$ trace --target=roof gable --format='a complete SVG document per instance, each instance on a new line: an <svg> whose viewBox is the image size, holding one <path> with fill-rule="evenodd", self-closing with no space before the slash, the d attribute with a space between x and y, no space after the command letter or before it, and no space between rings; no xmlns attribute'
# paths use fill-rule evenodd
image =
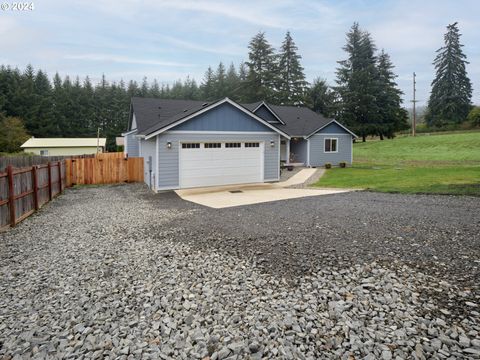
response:
<svg viewBox="0 0 480 360"><path fill-rule="evenodd" d="M331 121L317 129L308 135L307 138L317 133L332 134L349 134L356 138L358 136L357 135L341 124L337 121L333 119Z"/></svg>
<svg viewBox="0 0 480 360"><path fill-rule="evenodd" d="M261 123L253 118L247 113L246 113L227 102L216 107L209 111L199 115L170 129L169 131L234 131L257 132L275 132L272 129Z"/></svg>
<svg viewBox="0 0 480 360"><path fill-rule="evenodd" d="M257 121L276 132L287 138L291 138L289 135L256 115L244 107L227 98L226 98L213 103L203 103L199 106L184 110L184 112L178 113L170 118L157 122L157 124L139 133L139 135L144 135L146 139L150 138L168 130L194 118L221 105L221 104L228 103ZM137 123L139 123L138 116L137 117Z"/></svg>
<svg viewBox="0 0 480 360"><path fill-rule="evenodd" d="M20 148L29 148L52 147L96 147L98 142L98 146L105 147L106 142L106 138L43 138L36 138L32 137L25 142Z"/></svg>
<svg viewBox="0 0 480 360"><path fill-rule="evenodd" d="M265 102L261 102L252 112L258 115L270 123L280 123L284 125L285 125L285 123Z"/></svg>

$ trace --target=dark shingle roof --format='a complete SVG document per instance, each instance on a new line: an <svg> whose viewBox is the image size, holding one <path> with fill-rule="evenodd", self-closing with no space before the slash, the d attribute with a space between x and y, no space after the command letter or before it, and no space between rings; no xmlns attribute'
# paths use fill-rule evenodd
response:
<svg viewBox="0 0 480 360"><path fill-rule="evenodd" d="M132 100L132 109L135 114L138 132L141 135L146 135L170 125L183 118L195 113L203 108L216 102L210 102L191 100L177 100L165 99L143 98L134 97ZM291 136L307 136L328 123L333 120L322 116L305 107L268 105L286 124L270 124ZM240 104L251 112L263 102L257 102L249 104Z"/></svg>
<svg viewBox="0 0 480 360"><path fill-rule="evenodd" d="M327 124L333 120L325 117L305 107L291 106L283 106L267 104L276 115L281 118L285 125L281 124L271 124L291 136L306 136L311 134L316 130ZM251 111L252 111L262 103L257 101L256 103L242 105Z"/></svg>
<svg viewBox="0 0 480 360"><path fill-rule="evenodd" d="M205 103L206 105L212 104L204 101L188 100L178 100L134 97L131 101L133 111L135 114L138 132L138 134L147 134L162 128L203 108Z"/></svg>

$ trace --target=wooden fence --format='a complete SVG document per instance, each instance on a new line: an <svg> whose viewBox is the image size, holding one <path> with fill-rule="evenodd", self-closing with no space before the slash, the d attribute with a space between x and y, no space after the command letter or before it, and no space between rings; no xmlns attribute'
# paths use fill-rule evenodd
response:
<svg viewBox="0 0 480 360"><path fill-rule="evenodd" d="M99 153L95 155L96 158L101 159L121 159L125 158L125 154L122 152L109 152L107 153Z"/></svg>
<svg viewBox="0 0 480 360"><path fill-rule="evenodd" d="M86 184L102 184L128 182L143 182L143 158L127 158L111 156L103 158L85 158L67 159L55 162L23 168L15 168L11 165L7 166L4 172L0 172L0 229L10 226L14 226L37 210L43 205L58 195L68 186Z"/></svg>
<svg viewBox="0 0 480 360"><path fill-rule="evenodd" d="M50 162L55 162L67 159L74 158L71 156L51 156L29 155L18 155L14 156L0 156L0 169L3 169L10 165L16 168L30 167L34 165L47 164ZM85 155L75 156L75 158L91 158L95 157L95 153L90 155ZM117 154L116 152L111 154Z"/></svg>
<svg viewBox="0 0 480 360"><path fill-rule="evenodd" d="M143 158L117 158L113 157L107 158L96 157L98 158L73 159L65 160L66 164L66 180L67 186L76 185L103 184L127 182L140 182L144 180L143 167Z"/></svg>
<svg viewBox="0 0 480 360"><path fill-rule="evenodd" d="M62 192L65 187L65 163L61 161L40 165L35 165L29 168L23 168L17 169L10 165L8 165L4 173L0 173L0 229L7 226L14 226L37 210L43 205Z"/></svg>

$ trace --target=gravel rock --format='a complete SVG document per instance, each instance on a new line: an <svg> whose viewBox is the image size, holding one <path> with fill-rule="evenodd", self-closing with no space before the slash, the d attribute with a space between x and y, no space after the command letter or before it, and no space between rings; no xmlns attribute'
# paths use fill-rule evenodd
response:
<svg viewBox="0 0 480 360"><path fill-rule="evenodd" d="M443 227L429 217L417 221L415 230L398 230L406 226L401 215L387 227L378 222L374 203L390 198L390 204L380 206L384 216L390 219L386 208L397 208L405 197L370 194L351 194L328 198L329 209L336 215L341 203L357 210L345 227L333 228L324 221L323 197L223 210L207 209L181 201L171 193L152 195L139 185L72 188L13 229L0 233L0 359L73 358L256 359L267 358L330 359L473 358L480 356L480 326L475 304L479 302L478 287L466 273L478 274L478 265L473 266L470 259L478 256L478 235L472 235L479 225L473 221L458 233L453 226ZM421 209L433 201L444 205L442 222L448 224L450 215L478 208L466 198L458 202L467 204L460 210L450 198L409 197L411 203ZM367 231L383 228L383 236L373 243L366 237ZM437 227L449 231L450 243L444 243ZM458 249L462 249L463 269L454 276L452 269L460 268ZM426 260L428 252L434 253L438 260ZM429 248L412 246L416 243L429 244ZM441 210L430 206L428 211L434 214ZM461 235L472 230L468 241ZM370 221L371 225L363 226L357 222ZM285 217L283 208L288 208L289 217ZM445 260L450 250L451 263ZM406 261L408 247L411 261Z"/></svg>

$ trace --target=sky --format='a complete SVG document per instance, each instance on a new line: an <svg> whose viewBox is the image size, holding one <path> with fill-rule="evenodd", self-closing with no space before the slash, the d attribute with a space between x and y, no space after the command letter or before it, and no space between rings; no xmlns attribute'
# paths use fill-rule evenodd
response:
<svg viewBox="0 0 480 360"><path fill-rule="evenodd" d="M135 80L140 82L145 75L152 82L154 78L165 84L191 76L200 83L209 64L215 69L220 61L227 65L232 62L236 65L248 59L248 42L257 33L262 30L273 47L279 48L288 29L298 47L308 82L319 76L334 86L337 61L344 59L346 55L342 48L345 43L345 35L354 22L359 22L361 28L371 33L377 47L389 53L394 64L399 86L404 93L405 106L409 108L412 97L412 72L417 73L417 98L422 106L428 101L430 85L435 73L432 63L437 49L442 46L445 29L449 23L458 22L462 35L463 48L470 64L466 67L474 89L473 102L480 105L480 0L424 0L410 1L352 0L348 1L294 0L245 0L237 1L199 0L99 0L91 1L71 0L65 1L33 0L34 10L22 11L0 10L0 64L23 68L28 64L45 71L51 76L55 74L84 77L88 75L95 82L105 74L108 81ZM2 3L13 4L12 0L2 0Z"/></svg>

